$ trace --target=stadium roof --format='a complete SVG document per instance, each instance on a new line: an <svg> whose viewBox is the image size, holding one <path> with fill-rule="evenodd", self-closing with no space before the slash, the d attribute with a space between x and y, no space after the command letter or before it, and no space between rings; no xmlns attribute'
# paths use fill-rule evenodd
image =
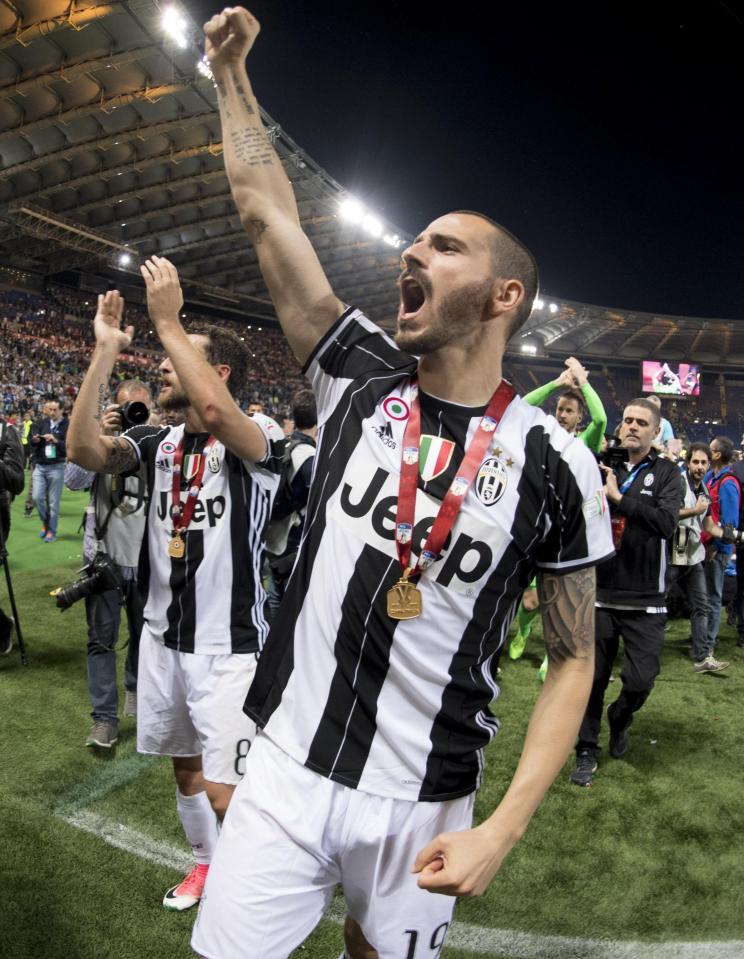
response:
<svg viewBox="0 0 744 959"><path fill-rule="evenodd" d="M165 255L178 266L189 305L207 304L271 322L275 315L231 199L222 157L221 131L212 80L200 69L201 31L182 6L178 8L179 29L163 29L163 12L171 6L151 0L99 3L88 0L1 0L0 15L0 265L46 275L75 271L89 278L116 275L118 285L137 284L137 262L151 254ZM411 238L392 223L373 224L349 221L338 214L346 192L264 112L263 121L293 184L303 224L340 299L361 305L376 321L391 327L397 310L398 247ZM516 351L624 358L647 356L727 363L744 362L744 333L735 322L659 316L611 309L546 298L511 345ZM120 265L123 253L132 256L128 266Z"/></svg>

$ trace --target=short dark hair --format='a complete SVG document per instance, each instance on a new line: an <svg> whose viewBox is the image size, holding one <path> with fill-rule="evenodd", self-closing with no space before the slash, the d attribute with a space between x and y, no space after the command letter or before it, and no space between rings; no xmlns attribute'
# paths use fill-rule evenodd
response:
<svg viewBox="0 0 744 959"><path fill-rule="evenodd" d="M651 402L646 398L642 397L638 397L627 402L624 407L623 414L624 419L624 410L632 406L641 407L651 414L656 426L659 427L661 423L661 415L659 409Z"/></svg>
<svg viewBox="0 0 744 959"><path fill-rule="evenodd" d="M727 436L715 436L711 442L715 441L719 448L718 451L720 454L722 463L727 464L732 461L734 452L734 444Z"/></svg>
<svg viewBox="0 0 744 959"><path fill-rule="evenodd" d="M686 456L686 462L690 462L694 453L698 451L705 453L705 454L710 462L711 456L711 451L709 445L703 442L693 442L687 451Z"/></svg>
<svg viewBox="0 0 744 959"><path fill-rule="evenodd" d="M205 323L189 325L187 332L192 335L200 335L207 338L206 356L209 363L213 365L223 364L230 367L230 374L226 382L231 394L235 397L239 397L243 395L249 371L249 352L245 344L236 333L213 324Z"/></svg>
<svg viewBox="0 0 744 959"><path fill-rule="evenodd" d="M152 398L151 388L141 380L137 379L129 379L123 381L117 385L114 395L115 401L122 392L130 392L136 390L141 390L145 392Z"/></svg>
<svg viewBox="0 0 744 959"><path fill-rule="evenodd" d="M299 430L309 429L317 425L317 410L315 397L312 389L300 389L292 396L291 416L294 420L295 428Z"/></svg>
<svg viewBox="0 0 744 959"><path fill-rule="evenodd" d="M522 283L525 292L523 301L518 308L507 333L507 339L514 335L521 327L530 315L539 288L539 275L536 261L530 250L513 234L509 230L487 215L475 211L459 210L454 213L475 216L487 221L494 229L491 245L492 263L495 277L506 279L517 279Z"/></svg>
<svg viewBox="0 0 744 959"><path fill-rule="evenodd" d="M558 400L565 398L573 400L577 402L582 413L586 411L586 403L583 395L579 390L572 387L566 387L559 392Z"/></svg>

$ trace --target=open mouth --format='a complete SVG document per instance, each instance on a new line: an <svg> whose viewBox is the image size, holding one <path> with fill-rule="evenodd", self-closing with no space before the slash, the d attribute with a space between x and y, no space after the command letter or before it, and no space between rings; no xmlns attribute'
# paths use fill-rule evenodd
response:
<svg viewBox="0 0 744 959"><path fill-rule="evenodd" d="M401 299L399 314L399 319L407 319L411 318L417 314L423 305L426 299L426 293L424 289L417 281L410 277L405 277L400 281Z"/></svg>

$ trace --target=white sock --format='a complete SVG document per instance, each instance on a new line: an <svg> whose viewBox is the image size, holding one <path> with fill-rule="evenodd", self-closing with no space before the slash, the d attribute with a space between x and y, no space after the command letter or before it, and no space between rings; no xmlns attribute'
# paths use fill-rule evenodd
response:
<svg viewBox="0 0 744 959"><path fill-rule="evenodd" d="M196 863L206 865L210 863L218 837L217 824L217 819L209 801L206 790L190 796L182 794L177 787L176 794L177 811L187 840L191 846Z"/></svg>

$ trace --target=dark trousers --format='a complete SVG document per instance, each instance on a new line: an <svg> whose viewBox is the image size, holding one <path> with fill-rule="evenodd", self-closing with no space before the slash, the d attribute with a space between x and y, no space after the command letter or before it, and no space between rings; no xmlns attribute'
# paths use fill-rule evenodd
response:
<svg viewBox="0 0 744 959"><path fill-rule="evenodd" d="M595 622L595 674L589 702L579 732L577 751L590 750L596 754L600 751L598 743L605 695L622 636L624 648L624 656L621 674L622 688L613 708L613 722L618 728L629 725L635 712L642 707L649 695L659 672L666 614L653 614L642 611L613 610L597 608Z"/></svg>
<svg viewBox="0 0 744 959"><path fill-rule="evenodd" d="M707 637L709 613L709 604L705 573L702 562L687 566L670 566L668 570L668 589L677 584L686 594L687 600L690 611L690 616L693 657L696 663L702 661L708 655Z"/></svg>
<svg viewBox="0 0 744 959"><path fill-rule="evenodd" d="M116 723L118 712L118 692L116 678L116 648L121 616L121 595L119 590L108 590L85 598L88 628L87 663L89 693L92 707L91 716L97 721ZM139 642L143 624L143 600L134 580L122 584L122 591L128 619L129 642L125 664L125 688L129 691L136 691Z"/></svg>

